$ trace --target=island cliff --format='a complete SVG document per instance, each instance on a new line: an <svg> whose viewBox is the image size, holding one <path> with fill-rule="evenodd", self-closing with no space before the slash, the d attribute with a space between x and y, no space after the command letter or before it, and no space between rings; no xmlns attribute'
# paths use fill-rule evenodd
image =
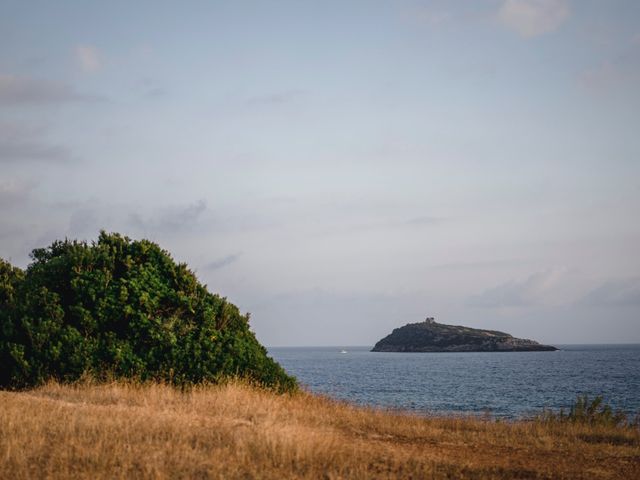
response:
<svg viewBox="0 0 640 480"><path fill-rule="evenodd" d="M556 351L556 347L541 344L532 340L516 338L506 333L498 331L476 329L468 327L448 325L436 323L432 317L428 317L424 322L408 324L402 327L394 329L391 334L377 342L371 351L376 352L503 352L526 351Z"/></svg>

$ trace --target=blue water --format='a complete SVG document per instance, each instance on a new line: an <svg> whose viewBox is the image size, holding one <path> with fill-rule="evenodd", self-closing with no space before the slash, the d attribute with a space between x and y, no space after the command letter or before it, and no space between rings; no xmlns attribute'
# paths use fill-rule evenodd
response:
<svg viewBox="0 0 640 480"><path fill-rule="evenodd" d="M640 345L568 345L555 352L461 353L394 353L370 352L368 347L345 347L346 353L342 353L339 347L270 348L269 353L290 373L297 377L301 384L311 391L364 405L415 411L421 413L452 413L490 414L497 417L526 417L540 412L544 409L567 409L579 395L601 396L613 407L631 414L640 413Z"/></svg>

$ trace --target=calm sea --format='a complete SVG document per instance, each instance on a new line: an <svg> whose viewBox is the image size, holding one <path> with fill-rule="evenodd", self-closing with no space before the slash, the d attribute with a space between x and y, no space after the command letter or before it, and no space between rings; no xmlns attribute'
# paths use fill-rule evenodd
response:
<svg viewBox="0 0 640 480"><path fill-rule="evenodd" d="M556 352L488 353L374 353L369 351L370 347L310 347L270 348L269 353L289 372L311 391L360 404L428 413L489 413L497 417L522 417L541 412L543 408L555 409L568 408L578 395L586 394L590 396L602 395L607 403L630 414L640 413L640 345L566 345Z"/></svg>

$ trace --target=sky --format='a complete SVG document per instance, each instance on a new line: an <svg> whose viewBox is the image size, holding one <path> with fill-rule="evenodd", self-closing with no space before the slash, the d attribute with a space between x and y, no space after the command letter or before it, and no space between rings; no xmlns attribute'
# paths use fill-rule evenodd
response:
<svg viewBox="0 0 640 480"><path fill-rule="evenodd" d="M547 343L640 343L640 4L637 0L283 1L0 1L0 257L26 268L31 250L65 237L94 241L101 229L156 241L178 261L186 262L204 284L251 314L251 327L266 346L371 345L397 327L432 316L439 322L500 330Z"/></svg>

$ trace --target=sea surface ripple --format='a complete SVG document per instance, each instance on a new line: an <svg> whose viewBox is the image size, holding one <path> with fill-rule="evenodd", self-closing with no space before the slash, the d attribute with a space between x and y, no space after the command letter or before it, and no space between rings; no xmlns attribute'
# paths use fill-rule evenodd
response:
<svg viewBox="0 0 640 480"><path fill-rule="evenodd" d="M297 377L301 384L311 391L364 405L428 413L454 413L489 414L496 417L523 418L539 413L544 409L567 410L579 395L603 396L606 403L631 415L640 413L640 345L560 345L557 352L442 353L370 353L370 347L288 347L270 348L269 353L290 373Z"/></svg>

